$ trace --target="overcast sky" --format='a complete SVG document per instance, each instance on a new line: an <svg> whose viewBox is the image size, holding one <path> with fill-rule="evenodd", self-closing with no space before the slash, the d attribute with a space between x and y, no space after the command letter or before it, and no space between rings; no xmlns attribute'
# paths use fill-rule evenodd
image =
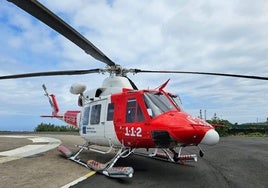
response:
<svg viewBox="0 0 268 188"><path fill-rule="evenodd" d="M126 68L135 68L163 70L201 71L268 76L268 1L231 0L227 1L145 0L134 1L120 0L77 0L55 1L42 0L41 2L75 28L100 49L111 59ZM13 4L6 1L0 1L0 75L15 74L33 72L81 69L104 68L105 64L98 62L75 45ZM167 90L180 95L186 111L198 117L200 109L207 111L207 119L211 119L215 112L221 118L240 123L261 121L265 121L268 116L268 82L264 81L199 75L139 74L129 76L139 88L155 88L170 78L170 82L166 89ZM47 100L44 96L41 85L45 83L49 91L56 94L61 111L79 109L77 105L77 97L68 92L70 85L75 82L82 82L86 84L88 89L97 88L108 75L96 74L81 76L66 76L18 79L14 80L0 80L0 130L31 130L42 122L48 122L64 125L62 121L42 118L38 116L51 113L50 107Z"/></svg>

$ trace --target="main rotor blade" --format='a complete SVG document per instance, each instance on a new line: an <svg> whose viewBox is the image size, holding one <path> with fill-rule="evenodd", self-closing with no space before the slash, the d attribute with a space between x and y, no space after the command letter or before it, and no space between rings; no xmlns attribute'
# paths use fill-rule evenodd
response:
<svg viewBox="0 0 268 188"><path fill-rule="evenodd" d="M0 80L4 79L8 79L25 78L32 77L49 76L67 75L78 75L94 73L98 73L102 70L100 69L91 69L89 70L75 70L59 71L43 72L29 73L13 75L0 76Z"/></svg>
<svg viewBox="0 0 268 188"><path fill-rule="evenodd" d="M253 75L248 75L232 74L219 73L207 72L202 72L186 71L166 71L150 70L146 70L134 69L134 72L137 73L166 73L171 74L169 73L182 74L191 74L208 75L220 76L231 77L235 77L242 78L253 79L264 80L268 80L268 77L257 76Z"/></svg>
<svg viewBox="0 0 268 188"><path fill-rule="evenodd" d="M35 0L8 0L38 19L56 31L64 36L82 49L88 54L95 58L96 59L110 66L114 66L116 64L111 60L102 52L88 40L72 27L56 15L43 5L37 1Z"/></svg>

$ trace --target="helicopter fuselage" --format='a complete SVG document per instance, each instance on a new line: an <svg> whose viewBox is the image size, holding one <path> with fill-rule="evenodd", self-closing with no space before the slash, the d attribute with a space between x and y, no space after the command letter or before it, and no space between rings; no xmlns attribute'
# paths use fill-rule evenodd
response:
<svg viewBox="0 0 268 188"><path fill-rule="evenodd" d="M105 80L101 88L95 90L85 91L79 95L79 103L82 107L82 111L68 111L62 116L62 120L74 126L79 127L80 135L89 143L106 146L120 147L123 146L131 148L154 148L158 147L165 148L172 148L178 146L197 145L201 143L212 145L218 143L219 136L212 126L206 122L187 113L181 108L181 104L175 100L176 96L166 92L162 89L156 90L138 90L132 89L128 79L123 77L110 77ZM73 90L77 88L70 88Z"/></svg>

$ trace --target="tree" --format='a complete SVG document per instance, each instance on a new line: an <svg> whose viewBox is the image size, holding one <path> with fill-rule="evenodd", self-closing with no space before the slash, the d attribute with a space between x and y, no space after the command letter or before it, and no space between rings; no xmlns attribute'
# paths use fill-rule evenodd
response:
<svg viewBox="0 0 268 188"><path fill-rule="evenodd" d="M53 124L49 123L48 124L44 123L40 123L35 129L34 131L37 132L77 132L78 130L77 128L70 126L57 126Z"/></svg>
<svg viewBox="0 0 268 188"><path fill-rule="evenodd" d="M215 113L211 120L207 120L207 122L213 125L213 124L216 125L223 125L221 126L215 126L215 130L218 132L220 136L228 136L231 128L232 127L232 123L231 123L227 120L221 119L218 117L217 117L216 113Z"/></svg>

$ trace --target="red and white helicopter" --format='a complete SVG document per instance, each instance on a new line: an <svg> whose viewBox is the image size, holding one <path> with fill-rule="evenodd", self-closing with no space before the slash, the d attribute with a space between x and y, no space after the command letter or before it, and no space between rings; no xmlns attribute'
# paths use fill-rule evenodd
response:
<svg viewBox="0 0 268 188"><path fill-rule="evenodd" d="M253 79L268 80L268 77L201 72L166 71L131 69L125 69L115 63L77 31L36 0L8 0L38 19L74 43L94 58L106 64L105 69L75 70L31 73L14 75L0 76L0 79L12 79L30 77L65 75L75 75L95 73L109 73L109 77L105 79L100 87L92 90L86 90L86 85L77 83L71 86L70 92L78 96L78 104L82 109L78 111L67 111L61 114L55 97L56 96L47 92L45 85L43 87L45 94L48 98L53 110L52 115L42 117L52 117L60 119L73 126L79 128L80 135L85 139L85 143L77 152L73 153L64 146L58 148L67 158L80 164L110 177L132 177L134 172L133 167L113 167L120 157L127 157L135 152L137 148L153 149L153 153L149 154L148 157L165 159L176 164L188 160L197 161L197 154L182 155L182 148L189 146L196 146L200 148L199 154L202 158L204 154L198 144L212 145L217 144L219 140L219 136L212 126L206 122L185 112L182 108L178 97L164 90L168 82L166 82L156 89L152 90L145 89L139 90L136 86L127 76L128 73L169 73L198 74L246 78ZM85 149L105 154L117 151L116 155L111 160L104 164L91 160L84 162L79 159L79 154ZM108 149L105 151L92 147L94 145L107 146Z"/></svg>

